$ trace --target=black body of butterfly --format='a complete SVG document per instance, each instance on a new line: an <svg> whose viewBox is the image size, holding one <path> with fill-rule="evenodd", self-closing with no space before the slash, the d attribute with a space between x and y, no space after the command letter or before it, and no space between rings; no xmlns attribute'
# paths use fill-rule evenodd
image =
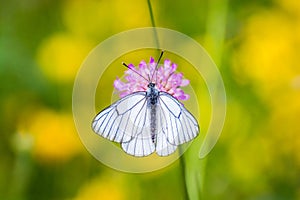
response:
<svg viewBox="0 0 300 200"><path fill-rule="evenodd" d="M153 74L149 82L147 91L143 91L135 92L124 97L114 103L97 114L92 123L92 129L98 134L112 141L120 143L123 150L128 154L139 157L150 155L155 151L160 156L167 156L176 151L178 145L188 142L195 138L199 133L199 126L196 119L193 116L176 98L165 92L157 90L155 83L152 82ZM163 51L158 59L157 66L163 54ZM124 65L129 68L125 63Z"/></svg>

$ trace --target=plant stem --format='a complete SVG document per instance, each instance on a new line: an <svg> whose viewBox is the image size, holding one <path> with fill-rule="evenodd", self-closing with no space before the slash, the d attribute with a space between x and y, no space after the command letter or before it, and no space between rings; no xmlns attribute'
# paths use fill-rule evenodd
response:
<svg viewBox="0 0 300 200"><path fill-rule="evenodd" d="M185 160L184 156L182 152L182 147L180 146L178 147L179 151L180 156L181 155L179 159L180 163L180 167L183 181L182 181L184 186L183 187L184 193L183 197L184 195L184 199L189 199L188 190L186 182L186 173L185 175L186 171L185 173L186 168L185 164Z"/></svg>
<svg viewBox="0 0 300 200"><path fill-rule="evenodd" d="M153 13L151 2L150 0L147 0L148 7L151 20L151 22L153 29L155 42L158 50L159 48L160 50L160 46L158 36L157 31L155 27L156 27Z"/></svg>

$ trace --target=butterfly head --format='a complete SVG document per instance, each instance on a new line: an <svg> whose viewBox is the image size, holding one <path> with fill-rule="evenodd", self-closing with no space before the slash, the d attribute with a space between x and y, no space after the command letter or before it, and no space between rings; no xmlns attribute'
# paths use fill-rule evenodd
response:
<svg viewBox="0 0 300 200"><path fill-rule="evenodd" d="M148 86L148 88L155 88L155 83L149 83Z"/></svg>

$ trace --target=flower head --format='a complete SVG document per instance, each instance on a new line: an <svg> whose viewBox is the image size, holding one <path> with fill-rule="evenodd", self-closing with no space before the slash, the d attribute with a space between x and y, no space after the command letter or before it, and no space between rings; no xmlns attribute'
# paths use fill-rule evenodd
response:
<svg viewBox="0 0 300 200"><path fill-rule="evenodd" d="M152 57L150 58L149 64L142 60L136 68L132 63L128 65L129 69L125 73L125 78L126 82L121 81L118 76L114 82L114 86L117 90L121 92L119 97L123 97L134 92L141 91L146 91L148 87L147 86L150 81L154 82L159 91L167 92L179 100L189 100L189 95L184 93L184 91L180 87L188 86L189 80L183 78L183 74L175 72L177 65L169 60L168 59L164 60L164 64L158 68L156 73L155 71L156 63Z"/></svg>

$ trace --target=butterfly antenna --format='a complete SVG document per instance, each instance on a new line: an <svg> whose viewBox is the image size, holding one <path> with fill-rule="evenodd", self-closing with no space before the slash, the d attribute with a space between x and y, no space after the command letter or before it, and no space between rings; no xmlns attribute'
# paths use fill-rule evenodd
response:
<svg viewBox="0 0 300 200"><path fill-rule="evenodd" d="M152 82L155 72L156 72L157 75L157 72L158 65L164 53L164 51L163 49L158 59L153 73L151 77L150 82ZM156 77L156 82L157 80L157 76Z"/></svg>
<svg viewBox="0 0 300 200"><path fill-rule="evenodd" d="M134 72L138 75L144 79L148 82L150 80L148 80L143 76L135 70L134 69L129 67L126 63L122 62L122 66L123 65L130 70Z"/></svg>

